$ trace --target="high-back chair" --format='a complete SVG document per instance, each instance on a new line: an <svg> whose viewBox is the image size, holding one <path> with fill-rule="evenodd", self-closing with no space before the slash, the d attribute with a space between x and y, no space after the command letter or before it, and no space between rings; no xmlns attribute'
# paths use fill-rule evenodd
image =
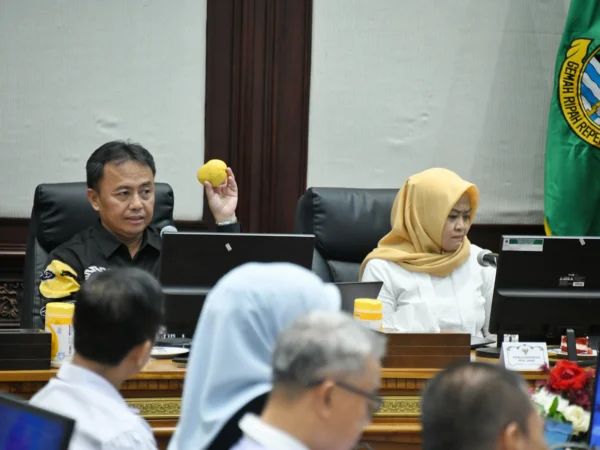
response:
<svg viewBox="0 0 600 450"><path fill-rule="evenodd" d="M298 200L295 222L295 233L314 234L316 238L313 260L313 271L327 282L358 281L360 265L369 252L377 246L379 240L391 230L390 214L393 203L398 192L397 189L322 188L321 188L312 187Z"/></svg>
<svg viewBox="0 0 600 450"><path fill-rule="evenodd" d="M43 324L40 314L41 300L39 291L40 275L45 269L49 253L78 233L93 225L98 219L98 214L92 207L87 198L87 185L83 182L42 184L36 187L33 206L29 225L24 272L24 286L23 297L20 307L20 328L41 328ZM173 218L174 195L171 186L165 183L155 183L155 205L152 223L159 229L172 223Z"/></svg>

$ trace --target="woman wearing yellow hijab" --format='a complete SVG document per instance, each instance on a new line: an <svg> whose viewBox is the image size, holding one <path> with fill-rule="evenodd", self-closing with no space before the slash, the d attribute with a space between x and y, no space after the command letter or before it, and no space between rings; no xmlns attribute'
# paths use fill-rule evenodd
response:
<svg viewBox="0 0 600 450"><path fill-rule="evenodd" d="M479 203L479 193L475 185L464 180L448 169L433 168L409 177L395 199L391 214L392 230L380 240L377 247L365 259L361 268L361 281L382 281L383 285L379 297L383 305L383 326L405 332L438 332L448 330L467 332L475 336L488 336L489 315L496 269L479 266L477 256L483 250L469 242L467 235Z"/></svg>

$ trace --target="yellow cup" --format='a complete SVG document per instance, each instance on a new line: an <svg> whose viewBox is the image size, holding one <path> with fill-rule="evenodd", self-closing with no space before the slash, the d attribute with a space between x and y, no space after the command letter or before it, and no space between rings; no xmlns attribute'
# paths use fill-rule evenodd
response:
<svg viewBox="0 0 600 450"><path fill-rule="evenodd" d="M381 301L375 299L357 298L354 303L354 319L359 321L369 328L377 330L382 330L382 305Z"/></svg>
<svg viewBox="0 0 600 450"><path fill-rule="evenodd" d="M45 330L51 333L52 337L51 342L51 363L52 367L59 367L64 362L71 362L74 352L74 341L73 324L74 304L70 303L53 302L46 305Z"/></svg>

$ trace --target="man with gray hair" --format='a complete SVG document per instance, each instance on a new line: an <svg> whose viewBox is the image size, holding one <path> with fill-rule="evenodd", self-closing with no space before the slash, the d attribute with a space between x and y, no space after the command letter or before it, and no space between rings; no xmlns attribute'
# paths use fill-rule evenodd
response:
<svg viewBox="0 0 600 450"><path fill-rule="evenodd" d="M231 450L348 450L353 448L374 413L380 409L382 401L377 395L380 385L381 359L385 352L386 336L365 327L344 312L318 312L311 313L298 319L280 335L275 348L273 358L273 388L261 417L248 414L243 417L239 424L244 436Z"/></svg>
<svg viewBox="0 0 600 450"><path fill-rule="evenodd" d="M544 439L544 424L540 416L530 398L528 386L521 376L500 366L478 362L461 362L446 369L435 376L427 385L423 393L421 408L423 450L546 450L547 446Z"/></svg>

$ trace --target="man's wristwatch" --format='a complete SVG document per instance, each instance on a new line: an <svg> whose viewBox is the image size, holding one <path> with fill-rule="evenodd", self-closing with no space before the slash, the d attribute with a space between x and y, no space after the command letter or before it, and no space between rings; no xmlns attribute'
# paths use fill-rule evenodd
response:
<svg viewBox="0 0 600 450"><path fill-rule="evenodd" d="M232 225L238 223L237 218L233 218L232 220L223 222L216 222L216 225L219 226L227 226Z"/></svg>

